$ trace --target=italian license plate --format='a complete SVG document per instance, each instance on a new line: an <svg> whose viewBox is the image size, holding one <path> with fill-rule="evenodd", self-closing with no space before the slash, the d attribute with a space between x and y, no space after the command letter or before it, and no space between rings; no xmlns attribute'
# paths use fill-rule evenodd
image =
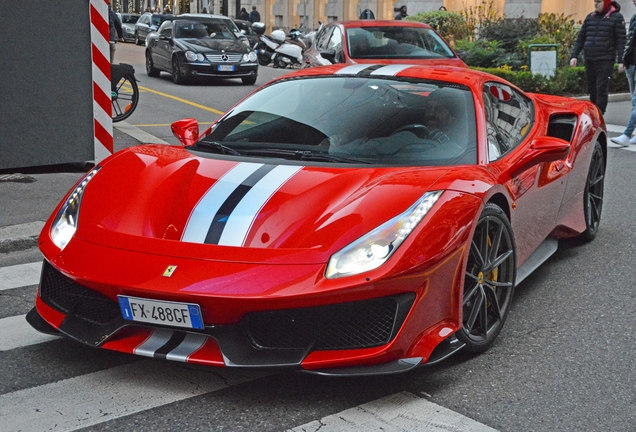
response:
<svg viewBox="0 0 636 432"><path fill-rule="evenodd" d="M219 71L234 71L234 66L232 65L219 65L218 68Z"/></svg>
<svg viewBox="0 0 636 432"><path fill-rule="evenodd" d="M158 324L181 327L203 329L204 327L199 304L194 304L154 300L124 296L119 295L118 299L123 318L131 321Z"/></svg>

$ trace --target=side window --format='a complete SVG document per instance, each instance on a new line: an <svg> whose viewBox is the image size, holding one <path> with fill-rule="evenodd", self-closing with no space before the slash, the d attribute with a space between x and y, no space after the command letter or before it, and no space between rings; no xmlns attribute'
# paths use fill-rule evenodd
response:
<svg viewBox="0 0 636 432"><path fill-rule="evenodd" d="M323 50L327 49L327 44L330 38L331 34L333 30L333 27L326 27L317 38L316 45L319 50Z"/></svg>
<svg viewBox="0 0 636 432"><path fill-rule="evenodd" d="M335 27L334 26L334 30L330 39L328 45L327 49L333 49L335 52L335 60L338 64L344 62L344 59L342 43L342 34L339 28Z"/></svg>
<svg viewBox="0 0 636 432"><path fill-rule="evenodd" d="M489 82L484 85L483 93L488 139L489 161L495 161L521 143L531 129L534 119L534 108L532 102L526 96L507 85L496 82Z"/></svg>

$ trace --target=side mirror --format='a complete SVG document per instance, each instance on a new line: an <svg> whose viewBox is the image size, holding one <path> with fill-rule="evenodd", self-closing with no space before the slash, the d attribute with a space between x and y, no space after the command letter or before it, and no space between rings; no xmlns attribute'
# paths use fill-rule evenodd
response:
<svg viewBox="0 0 636 432"><path fill-rule="evenodd" d="M514 164L511 167L509 171L511 178L517 177L521 173L534 166L544 162L551 162L564 159L568 156L571 147L569 142L555 137L541 136L532 140L529 151Z"/></svg>
<svg viewBox="0 0 636 432"><path fill-rule="evenodd" d="M335 54L336 56L335 50L331 49L327 50L325 50L320 52L320 55L326 60L334 64L336 63L335 58Z"/></svg>
<svg viewBox="0 0 636 432"><path fill-rule="evenodd" d="M175 122L171 124L171 129L175 137L177 137L184 146L188 146L194 144L198 140L199 136L199 126L197 120L192 118L187 118Z"/></svg>

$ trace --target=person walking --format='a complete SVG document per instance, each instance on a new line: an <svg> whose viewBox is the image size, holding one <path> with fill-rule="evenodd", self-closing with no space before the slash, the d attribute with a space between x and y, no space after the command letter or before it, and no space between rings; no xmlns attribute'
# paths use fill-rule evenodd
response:
<svg viewBox="0 0 636 432"><path fill-rule="evenodd" d="M615 61L619 63L619 72L624 72L623 58L626 36L624 19L620 11L621 7L616 1L608 0L594 0L595 11L587 15L580 30L570 56L570 66L575 68L579 54L583 51L585 59L585 72L590 99L600 110L604 114L608 103L609 81L614 69Z"/></svg>
<svg viewBox="0 0 636 432"><path fill-rule="evenodd" d="M249 14L249 21L253 23L256 22L260 22L261 19L260 14L257 10L256 6L252 6L252 10Z"/></svg>
<svg viewBox="0 0 636 432"><path fill-rule="evenodd" d="M394 19L397 20L401 20L406 17L408 16L407 13L407 7L406 5L402 5L399 10L399 12L395 15Z"/></svg>
<svg viewBox="0 0 636 432"><path fill-rule="evenodd" d="M115 55L117 41L123 41L123 31L121 21L116 13L112 9L110 4L108 5L109 23L110 49L110 60L111 64L114 63L114 59Z"/></svg>
<svg viewBox="0 0 636 432"><path fill-rule="evenodd" d="M617 137L611 138L611 141L622 146L626 146L630 144L636 144L636 136L632 137L633 132L636 127L636 88L635 84L636 64L636 13L630 19L627 36L627 40L623 57L623 61L630 91L632 108L628 122L623 134ZM636 6L636 0L632 0L635 6Z"/></svg>
<svg viewBox="0 0 636 432"><path fill-rule="evenodd" d="M249 15L245 8L243 7L240 12L238 18L238 19L246 21L249 21Z"/></svg>

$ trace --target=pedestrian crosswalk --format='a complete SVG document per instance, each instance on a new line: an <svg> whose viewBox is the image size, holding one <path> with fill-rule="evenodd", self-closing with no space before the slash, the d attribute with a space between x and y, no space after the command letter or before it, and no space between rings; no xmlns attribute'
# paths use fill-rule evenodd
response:
<svg viewBox="0 0 636 432"><path fill-rule="evenodd" d="M293 372L267 369L219 369L173 362L152 360L123 355L110 365L93 365L86 355L100 356L108 353L77 345L77 353L67 351L76 349L76 345L61 337L42 334L32 329L25 319L25 314L0 318L0 375L5 376L0 383L0 431L73 431L88 427L109 429L104 425L155 410L170 410L174 404L202 396L252 385L262 378L279 378L284 383ZM297 426L281 423L277 430L300 431L445 431L449 430L462 431L488 432L496 430L427 400L431 395L418 395L404 390ZM41 262L0 267L0 294L4 295L38 284ZM67 361L67 368L81 364L77 371L63 370L59 379L28 378L28 385L12 382L10 372L2 369L13 360L21 365L20 369L33 367L35 377L42 377L44 371L63 360L57 358L63 350L74 361ZM176 420L173 428L168 418L162 430L175 430L182 419ZM199 426L193 425L193 429L215 430L204 422ZM44 350L45 344L59 344L59 349ZM253 425L259 425L258 410L254 410ZM26 376L31 376L29 369L20 372ZM267 407L269 400L262 400L263 407ZM242 415L249 415L250 409L245 409ZM218 430L231 430L219 425Z"/></svg>

